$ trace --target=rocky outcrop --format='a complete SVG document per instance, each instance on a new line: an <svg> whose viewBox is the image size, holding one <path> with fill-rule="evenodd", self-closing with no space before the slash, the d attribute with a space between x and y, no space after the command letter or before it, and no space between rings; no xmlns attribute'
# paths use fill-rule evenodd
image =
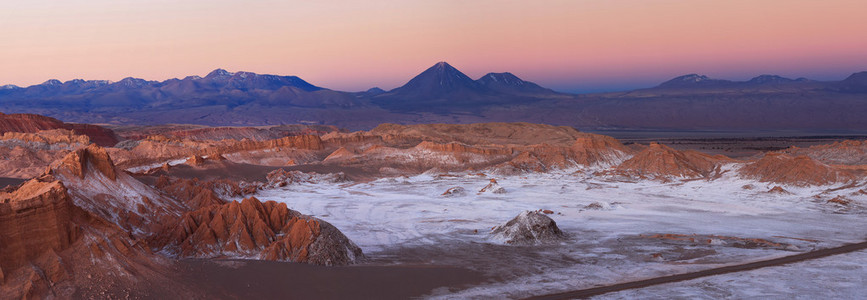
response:
<svg viewBox="0 0 867 300"><path fill-rule="evenodd" d="M238 184L227 180L207 181L201 181L197 179L182 179L178 178L172 179L166 176L160 176L156 181L154 186L168 195L172 198L184 204L190 210L196 210L202 208L226 203L224 198L240 196L247 194L246 192L255 192L255 190L251 191L242 189Z"/></svg>
<svg viewBox="0 0 867 300"><path fill-rule="evenodd" d="M793 147L780 152L793 156L805 155L813 159L826 164L835 165L867 165L867 141L851 140L846 140L827 145L817 145L806 148L801 148Z"/></svg>
<svg viewBox="0 0 867 300"><path fill-rule="evenodd" d="M49 150L35 149L25 146L15 146L11 148L6 148L0 147L0 177L18 178L27 179L41 175L48 166L54 161L66 156L71 151L66 149L56 150Z"/></svg>
<svg viewBox="0 0 867 300"><path fill-rule="evenodd" d="M182 204L166 197L154 189L137 180L124 172L116 169L111 158L103 148L93 144L85 148L76 150L62 159L51 164L47 174L53 176L62 181L69 191L75 205L99 217L109 221L140 238L142 238L155 231L163 220L179 216L184 209Z"/></svg>
<svg viewBox="0 0 867 300"><path fill-rule="evenodd" d="M39 176L50 163L67 155L70 151L87 146L90 142L90 138L84 135L79 135L70 130L63 129L42 130L34 133L6 132L0 135L0 177L22 178L27 179Z"/></svg>
<svg viewBox="0 0 867 300"><path fill-rule="evenodd" d="M76 134L88 136L93 143L105 147L110 147L116 145L119 141L114 132L109 129L100 126L89 124L65 123L64 129L72 130Z"/></svg>
<svg viewBox="0 0 867 300"><path fill-rule="evenodd" d="M273 187L280 187L296 183L304 182L313 183L313 176L299 171L287 171L284 169L278 169L270 172L266 175L267 185Z"/></svg>
<svg viewBox="0 0 867 300"><path fill-rule="evenodd" d="M466 189L460 186L456 186L446 190L446 191L441 194L441 196L451 197L452 196L460 196L466 194Z"/></svg>
<svg viewBox="0 0 867 300"><path fill-rule="evenodd" d="M617 164L631 156L632 150L611 137L579 132L574 128L522 123L481 123L477 124L442 124L408 125L383 124L368 132L331 133L322 137L327 147L340 147L325 159L326 164L391 170L390 174L406 174L419 173L434 169L446 171L459 171L488 169L499 174L514 174L528 172L545 172L576 167L606 167Z"/></svg>
<svg viewBox="0 0 867 300"><path fill-rule="evenodd" d="M208 258L228 256L309 263L323 265L344 265L353 263L362 256L361 250L333 226L321 220L303 215L287 208L285 204L269 201L262 203L258 199L251 197L239 202L234 202L202 208L185 214L178 223L168 227L157 240L164 242L164 249L176 254L180 257L199 257Z"/></svg>
<svg viewBox="0 0 867 300"><path fill-rule="evenodd" d="M90 140L89 136L76 134L73 131L64 129L53 129L40 131L33 133L11 132L4 132L0 138L0 146L6 146L21 145L36 149L51 150L60 148L65 149L69 149L75 147L82 147L90 144Z"/></svg>
<svg viewBox="0 0 867 300"><path fill-rule="evenodd" d="M829 200L827 200L827 203L840 205L843 206L848 206L854 202L850 199L841 195L839 195Z"/></svg>
<svg viewBox="0 0 867 300"><path fill-rule="evenodd" d="M241 141L206 149L204 154L209 155L219 155L225 153L230 153L234 152L278 148L288 148L306 150L320 150L324 149L322 142L319 136L313 135L302 135L300 136L291 136L278 139L263 141L242 140Z"/></svg>
<svg viewBox="0 0 867 300"><path fill-rule="evenodd" d="M348 150L345 147L341 147L336 150L327 156L323 161L338 161L351 159L356 154Z"/></svg>
<svg viewBox="0 0 867 300"><path fill-rule="evenodd" d="M274 187L282 187L290 184L303 183L332 182L330 183L345 182L349 180L344 173L339 173L319 174L314 172L312 173L307 173L295 170L291 171L288 171L284 169L278 169L266 174L267 186Z"/></svg>
<svg viewBox="0 0 867 300"><path fill-rule="evenodd" d="M112 146L119 141L113 131L96 125L64 123L56 119L48 117L32 114L4 114L0 113L0 134L8 132L35 133L43 130L62 129L70 130L76 134L88 136L90 140L102 146Z"/></svg>
<svg viewBox="0 0 867 300"><path fill-rule="evenodd" d="M80 227L73 223L75 209L64 185L58 181L42 181L38 179L34 179L25 183L16 189L0 192L0 269L10 272L36 259L48 251L61 251L67 248L82 236L82 231Z"/></svg>
<svg viewBox="0 0 867 300"><path fill-rule="evenodd" d="M171 139L161 136L151 136L121 149L112 149L111 154L123 168L138 168L144 166L156 167L168 161L181 160L195 156L208 157L225 157L237 162L250 161L256 164L267 165L275 165L271 161L278 161L277 165L284 165L287 160L307 161L311 159L308 152L316 152L324 149L320 137L313 135L302 135L262 141L247 140L198 141ZM285 151L288 156L282 157L278 154ZM238 154L233 156L228 157L229 154Z"/></svg>
<svg viewBox="0 0 867 300"><path fill-rule="evenodd" d="M496 173L511 175L526 172L545 172L550 168L536 154L529 152L522 152L509 161L499 166L495 167Z"/></svg>
<svg viewBox="0 0 867 300"><path fill-rule="evenodd" d="M51 175L44 175L27 182L16 188L8 188L0 192L0 281L0 299L72 298L76 297L89 298L104 297L109 289L121 289L128 293L134 290L142 290L145 282L177 288L179 293L186 294L181 287L175 285L168 279L169 269L163 259L153 255L145 245L112 223L77 206L74 198L63 182Z"/></svg>
<svg viewBox="0 0 867 300"><path fill-rule="evenodd" d="M112 180L116 180L117 174L114 164L106 151L102 148L96 145L92 145L85 148L79 149L71 153L65 157L58 163L57 162L52 165L52 170L71 174L80 178L84 178L88 169L92 167L102 175Z"/></svg>
<svg viewBox="0 0 867 300"><path fill-rule="evenodd" d="M617 140L608 136L587 133L583 133L575 139L571 145L572 154L572 158L578 165L607 167L616 165L620 163L631 156L632 150L625 146Z"/></svg>
<svg viewBox="0 0 867 300"><path fill-rule="evenodd" d="M566 235L557 227L556 222L540 211L525 211L505 224L493 228L491 234L493 239L512 245L530 245L555 243L566 239Z"/></svg>
<svg viewBox="0 0 867 300"><path fill-rule="evenodd" d="M487 156L508 156L512 155L512 151L509 149L486 147L476 147L454 142L446 143L438 143L425 141L418 144L415 148L419 150L423 150L454 153L457 154L477 154Z"/></svg>
<svg viewBox="0 0 867 300"><path fill-rule="evenodd" d="M348 133L332 132L321 136L294 136L268 141L241 140L203 141L176 140L160 136L151 136L126 151L112 152L113 157L120 157L123 167L146 165L154 169L167 160L179 160L185 157L223 155L235 162L283 167L288 160L298 164L323 164L330 168L335 166L368 170L388 170L387 174L415 174L434 169L449 171L480 170L492 167L502 173L542 172L579 166L604 167L619 163L629 157L632 151L611 137L579 132L573 128L521 123L456 124L404 125L384 124L371 131Z"/></svg>
<svg viewBox="0 0 867 300"><path fill-rule="evenodd" d="M190 165L191 166L200 166L204 165L205 161L206 160L202 157L197 155L193 155L186 160L186 164Z"/></svg>
<svg viewBox="0 0 867 300"><path fill-rule="evenodd" d="M556 126L526 123L477 123L475 124L424 124L410 125L382 124L370 131L368 135L381 136L385 140L415 140L417 145L421 140L443 144L454 142L472 145L529 145L545 143L556 145L566 145L570 144L583 134L571 127L565 126Z"/></svg>
<svg viewBox="0 0 867 300"><path fill-rule="evenodd" d="M361 132L347 133L332 132L321 136L323 142L326 148L332 149L342 147L356 147L365 148L372 145L381 145L385 143L381 136L368 135L367 132L359 131Z"/></svg>
<svg viewBox="0 0 867 300"><path fill-rule="evenodd" d="M844 170L818 162L806 156L801 156L793 157L785 154L773 153L767 153L764 157L754 162L749 163L743 166L740 170L741 176L750 179L754 179L764 182L771 182L796 186L825 185L852 181L855 177L851 172Z"/></svg>
<svg viewBox="0 0 867 300"><path fill-rule="evenodd" d="M43 130L63 128L63 122L53 118L32 114L4 114L0 113L0 131L4 132L30 132L28 133L36 132Z"/></svg>
<svg viewBox="0 0 867 300"><path fill-rule="evenodd" d="M375 145L403 149L419 146L422 142L432 143L421 148L434 148L430 150L453 152L460 151L467 149L457 149L465 146L480 149L486 149L481 151L496 151L509 152L511 146L524 146L545 143L552 145L568 147L580 136L585 135L570 127L523 123L479 123L475 124L425 124L411 125L381 124L372 130L349 133L331 133L321 136L328 149L335 149L342 146L352 150L364 150Z"/></svg>
<svg viewBox="0 0 867 300"><path fill-rule="evenodd" d="M620 163L629 157L633 151L620 143L615 139L605 136L585 133L581 133L569 146L561 145L553 145L545 143L533 145L512 147L512 150L520 153L509 161L494 167L495 171L502 174L516 174L528 172L546 172L577 167L606 168Z"/></svg>
<svg viewBox="0 0 867 300"><path fill-rule="evenodd" d="M709 178L712 174L721 164L730 160L721 156L713 156L694 151L679 151L658 143L651 143L647 148L637 153L631 158L618 165L612 172L637 178Z"/></svg>
<svg viewBox="0 0 867 300"><path fill-rule="evenodd" d="M350 154L350 150L338 150L321 163L325 166L371 170L380 170L378 175L386 174L393 175L400 175L419 174L434 169L444 171L452 171L475 170L487 167L493 164L500 163L511 159L511 151L507 149L500 149L488 147L477 147L458 144L442 144L423 142L411 148L398 148L383 146L371 146L359 154Z"/></svg>
<svg viewBox="0 0 867 300"><path fill-rule="evenodd" d="M478 191L480 192L478 193L487 193L502 194L506 193L506 189L500 186L496 180L497 179L490 179L490 183Z"/></svg>
<svg viewBox="0 0 867 300"><path fill-rule="evenodd" d="M57 254L70 248L83 237L83 228L75 221L82 219L83 212L76 208L62 183L51 178L31 179L16 189L8 189L0 193L0 275L0 299L27 298L38 298L47 296L50 286L71 279L67 267Z"/></svg>
<svg viewBox="0 0 867 300"><path fill-rule="evenodd" d="M779 186L774 186L774 187L767 191L767 193L773 194L788 195L793 194Z"/></svg>
<svg viewBox="0 0 867 300"><path fill-rule="evenodd" d="M158 138L135 141L128 145L123 141L123 148L112 148L108 150L115 163L120 167L126 169L148 165L156 164L158 166L163 164L168 161L181 159L196 155L202 155L202 150L214 145L207 143L188 142L177 140L171 140L160 137Z"/></svg>

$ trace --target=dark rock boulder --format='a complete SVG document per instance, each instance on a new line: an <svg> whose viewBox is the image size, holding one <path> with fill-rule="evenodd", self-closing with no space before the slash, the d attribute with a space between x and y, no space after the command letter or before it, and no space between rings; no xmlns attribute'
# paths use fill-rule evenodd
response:
<svg viewBox="0 0 867 300"><path fill-rule="evenodd" d="M494 239L502 241L507 244L518 245L530 245L555 243L565 239L566 235L557 227L556 222L542 212L536 211L525 211L505 224L493 228L491 232Z"/></svg>

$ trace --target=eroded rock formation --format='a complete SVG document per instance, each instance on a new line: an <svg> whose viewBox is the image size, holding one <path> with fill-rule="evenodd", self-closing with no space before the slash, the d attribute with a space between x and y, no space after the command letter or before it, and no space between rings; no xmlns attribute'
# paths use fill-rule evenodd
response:
<svg viewBox="0 0 867 300"><path fill-rule="evenodd" d="M70 130L76 134L88 136L90 140L102 146L112 146L118 143L118 139L113 131L96 125L65 123L56 119L39 115L31 114L6 114L0 113L0 134L8 132L35 133L43 130L62 129Z"/></svg>
<svg viewBox="0 0 867 300"><path fill-rule="evenodd" d="M103 148L93 144L85 148L74 151L61 160L52 163L49 174L55 176L65 184L76 205L104 219L108 220L141 238L156 230L162 220L179 216L184 210L184 206L172 199L166 197L157 191L132 177L121 170L117 170L108 154Z"/></svg>
<svg viewBox="0 0 867 300"><path fill-rule="evenodd" d="M503 225L497 226L492 229L491 234L493 239L501 241L507 244L516 245L529 245L555 243L565 239L566 235L557 227L556 222L540 211L525 211Z"/></svg>
<svg viewBox="0 0 867 300"><path fill-rule="evenodd" d="M324 265L344 265L354 263L362 254L361 249L356 246L333 226L321 220L303 215L287 208L285 204L268 201L263 203L251 196L240 202L235 201L220 205L214 205L184 214L178 224L169 227L158 239L165 244L165 248L181 257L199 257L208 258L228 256L310 263Z"/></svg>
<svg viewBox="0 0 867 300"><path fill-rule="evenodd" d="M806 156L801 156L793 157L785 154L773 153L768 153L757 161L746 164L740 169L740 173L743 177L758 180L762 182L772 182L797 186L824 185L852 181L855 177L851 172L816 161Z"/></svg>
<svg viewBox="0 0 867 300"><path fill-rule="evenodd" d="M835 165L867 165L867 141L851 140L847 140L826 145L817 145L806 148L801 148L793 147L780 152L793 156L805 155L813 159L826 164Z"/></svg>
<svg viewBox="0 0 867 300"><path fill-rule="evenodd" d="M59 181L45 181L33 179L23 184L16 189L0 193L0 254L0 268L8 272L22 266L49 251L61 251L67 248L81 237L82 229L77 225L73 223L74 214L78 213L75 209L64 185Z"/></svg>
<svg viewBox="0 0 867 300"><path fill-rule="evenodd" d="M143 293L151 283L175 289L179 295L189 296L187 289L174 283L168 274L169 266L167 261L151 253L147 246L113 223L79 207L63 182L50 174L29 181L16 188L8 188L0 193L0 271L0 299L33 299L51 297L63 298L80 297L88 298L109 296L104 292L113 287L124 287L126 295Z"/></svg>
<svg viewBox="0 0 867 300"><path fill-rule="evenodd" d="M713 172L717 171L722 163L730 162L731 160L722 156L713 156L695 151L679 151L658 143L651 143L648 147L637 153L632 157L614 168L615 169L608 173L624 175L635 178L660 178L664 179L673 178L707 178L711 177Z"/></svg>
<svg viewBox="0 0 867 300"><path fill-rule="evenodd" d="M480 192L478 193L486 193L503 194L507 192L506 189L499 185L499 183L495 180L497 179L490 179L490 183L478 191Z"/></svg>

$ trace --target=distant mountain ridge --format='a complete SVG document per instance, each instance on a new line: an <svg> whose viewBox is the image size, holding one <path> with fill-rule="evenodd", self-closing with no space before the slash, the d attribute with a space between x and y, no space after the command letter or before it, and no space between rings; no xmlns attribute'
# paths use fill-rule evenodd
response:
<svg viewBox="0 0 867 300"><path fill-rule="evenodd" d="M404 85L389 92L392 93L418 93L422 96L431 98L438 97L448 93L466 90L471 91L481 91L483 88L471 78L445 62L439 62L434 65L413 78Z"/></svg>
<svg viewBox="0 0 867 300"><path fill-rule="evenodd" d="M8 85L0 87L0 113L37 113L70 122L125 124L156 124L175 123L232 126L292 124L321 124L341 126L350 129L369 129L381 123L460 123L502 121L510 122L519 121L571 126L588 129L760 129L867 130L867 119L859 116L867 111L867 72L856 73L841 81L823 82L801 78L792 79L774 75L761 75L746 81L731 81L695 74L679 76L654 87L625 92L577 95L557 92L524 80L508 72L486 74L475 80L445 62L438 62L399 87L388 91L376 88L361 92L344 92L317 86L298 77L215 70L204 76L191 76L159 82L129 77L116 82L101 80L51 80L27 87Z"/></svg>
<svg viewBox="0 0 867 300"><path fill-rule="evenodd" d="M457 69L445 62L439 62L418 75L402 86L376 96L372 98L373 102L387 108L407 110L418 109L435 105L445 105L465 109L480 105L500 104L533 101L534 98L560 94L551 90L542 88L534 83L525 81L510 73L489 73L476 80L474 80Z"/></svg>
<svg viewBox="0 0 867 300"><path fill-rule="evenodd" d="M668 81L662 83L654 88L686 88L709 87L734 87L752 85L785 84L804 82L811 82L811 80L804 78L792 79L776 75L772 75L766 74L755 77L747 81L734 81L722 79L714 79L705 75L693 74L689 74L674 78Z"/></svg>
<svg viewBox="0 0 867 300"><path fill-rule="evenodd" d="M503 93L515 93L538 94L550 94L557 93L552 90L540 86L532 82L522 80L513 74L508 72L504 72L502 73L488 73L477 80L478 83L488 88L489 89Z"/></svg>

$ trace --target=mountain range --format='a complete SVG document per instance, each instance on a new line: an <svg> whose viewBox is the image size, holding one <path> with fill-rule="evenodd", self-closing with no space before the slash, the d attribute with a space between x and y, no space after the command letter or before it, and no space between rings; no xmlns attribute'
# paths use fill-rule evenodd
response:
<svg viewBox="0 0 867 300"><path fill-rule="evenodd" d="M816 81L802 78L791 79L773 75L762 75L747 81L729 81L693 74L678 77L651 88L623 92L575 95L557 92L523 80L510 73L489 73L475 80L445 62L439 62L408 81L405 85L389 91L375 88L362 92L343 92L316 86L298 77L215 70L204 77L192 76L159 82L127 77L117 82L77 79L64 82L53 80L24 88L10 85L0 86L0 113L37 113L69 122L119 124L160 124L171 123L234 126L286 124L328 124L353 129L368 129L384 122L405 124L424 123L465 123L499 121L519 121L573 126L582 129L749 130L867 130L867 119L862 116L867 110L867 72L856 73L841 81Z"/></svg>

